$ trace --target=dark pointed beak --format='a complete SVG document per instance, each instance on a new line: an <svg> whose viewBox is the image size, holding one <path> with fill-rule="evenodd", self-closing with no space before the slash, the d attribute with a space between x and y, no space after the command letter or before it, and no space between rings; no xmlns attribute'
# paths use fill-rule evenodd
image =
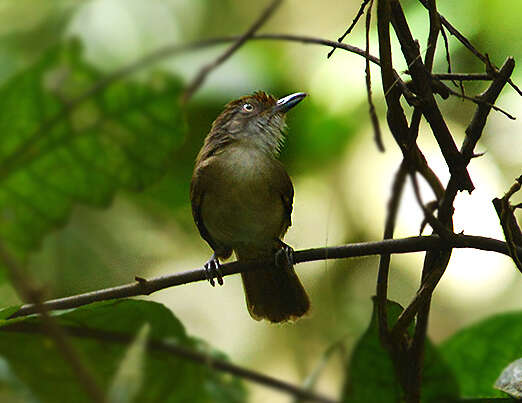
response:
<svg viewBox="0 0 522 403"><path fill-rule="evenodd" d="M289 110L295 106L303 99L308 95L303 92L298 92L279 99L276 104L273 108L273 113L285 113Z"/></svg>

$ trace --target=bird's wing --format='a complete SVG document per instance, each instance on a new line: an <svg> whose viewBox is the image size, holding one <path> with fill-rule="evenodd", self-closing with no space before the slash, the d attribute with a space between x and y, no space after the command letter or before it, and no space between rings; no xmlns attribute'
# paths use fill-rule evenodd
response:
<svg viewBox="0 0 522 403"><path fill-rule="evenodd" d="M197 167L193 173L190 188L190 197L193 217L200 234L207 242L211 247L215 252L218 244L213 240L203 222L201 214L201 208L204 196L204 189L206 189L205 183L208 178L205 171L209 168L208 164L201 163Z"/></svg>
<svg viewBox="0 0 522 403"><path fill-rule="evenodd" d="M294 189L290 178L283 165L278 160L274 160L274 167L277 171L275 177L279 179L275 183L276 191L281 195L281 199L285 210L285 214L286 222L283 230L283 234L291 224L291 215L293 208Z"/></svg>

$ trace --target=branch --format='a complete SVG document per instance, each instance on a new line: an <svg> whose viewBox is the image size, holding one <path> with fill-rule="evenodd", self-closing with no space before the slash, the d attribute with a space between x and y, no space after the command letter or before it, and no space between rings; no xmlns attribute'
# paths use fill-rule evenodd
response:
<svg viewBox="0 0 522 403"><path fill-rule="evenodd" d="M420 107L431 128L450 171L453 174L458 178L459 190L465 190L472 191L474 187L461 155L458 150L450 132L444 120L441 112L435 100L431 84L430 75L423 62L417 45L414 40L408 25L402 8L398 0L392 0L390 5L393 27L401 45L402 51L408 64L408 68L411 74L416 91L420 97L422 102Z"/></svg>
<svg viewBox="0 0 522 403"><path fill-rule="evenodd" d="M380 255L376 293L376 301L378 313L379 333L381 340L385 346L390 346L389 333L389 328L387 312L387 293L389 272L391 259L391 255L388 253ZM404 159L395 175L388 206L383 239L392 239L393 237L397 216L406 179L407 171L407 165Z"/></svg>
<svg viewBox="0 0 522 403"><path fill-rule="evenodd" d="M478 97L484 102L478 104L472 120L466 129L466 136L461 149L461 153L467 166L473 157L475 147L482 134L486 121L491 109L490 105L494 104L500 93L514 70L515 64L514 59L510 57L506 59L500 70L486 91ZM445 194L441 203L439 210L439 220L444 223L448 222L453 212L453 203L457 193L457 179L452 175L447 185Z"/></svg>
<svg viewBox="0 0 522 403"><path fill-rule="evenodd" d="M367 94L367 98L369 106L369 111L372 124L374 131L374 139L379 150L379 151L384 152L385 150L384 145L382 141L382 136L381 132L378 118L376 113L374 104L372 98L371 79L370 62L369 58L370 50L369 51L370 43L370 35L371 12L373 4L373 0L370 0L366 16L365 33L366 42L365 69L366 86Z"/></svg>
<svg viewBox="0 0 522 403"><path fill-rule="evenodd" d="M448 73L436 73L432 74L432 78L438 80L464 81L490 81L494 79L492 75L485 73L454 73L450 72Z"/></svg>
<svg viewBox="0 0 522 403"><path fill-rule="evenodd" d="M237 41L233 44L222 54L218 58L204 66L189 85L183 95L183 101L186 103L203 83L209 73L220 65L225 61L243 45L261 27L281 4L283 0L274 0L262 13L247 31L237 39Z"/></svg>
<svg viewBox="0 0 522 403"><path fill-rule="evenodd" d="M441 24L454 36L469 50L478 58L485 64L487 69L493 67L487 56L478 51L465 36L458 31L452 24L441 15L439 14ZM507 81L511 86L518 94L522 96L522 90L515 85L509 77ZM429 5L428 0L419 0L425 8L429 9Z"/></svg>
<svg viewBox="0 0 522 403"><path fill-rule="evenodd" d="M348 29L345 32L341 37L339 37L337 41L340 43L344 40L346 36L350 33L357 23L360 18L363 14L364 13L364 9L370 0L363 0L362 4L361 4L357 14L356 15ZM336 47L335 47L328 53L327 58L330 58L333 54L336 49ZM370 11L371 9L371 5L369 9Z"/></svg>
<svg viewBox="0 0 522 403"><path fill-rule="evenodd" d="M336 259L397 253L407 253L418 252L443 248L471 248L495 252L510 256L506 243L495 239L478 236L464 235L455 235L450 241L446 241L437 236L424 236L394 239L372 242L357 243L341 246L310 249L294 252L294 263L300 263L330 259ZM189 283L206 280L206 274L204 269L196 269L153 278L147 280L142 279L136 282L68 297L47 301L41 304L48 310L67 309L82 306L92 302L150 294L163 289ZM235 274L253 269L262 265L272 264L271 260L263 260L248 262L235 262L223 264L220 269L223 276ZM39 312L35 304L26 304L9 318L24 316ZM522 247L518 247L517 251L522 254Z"/></svg>
<svg viewBox="0 0 522 403"><path fill-rule="evenodd" d="M152 339L148 341L147 348L152 350L170 354L204 365L210 368L218 370L289 394L310 401L329 403L337 403L333 399L319 395L300 387L246 368L238 366L205 353L187 348L176 344L174 342L160 339ZM103 330L69 325L62 327L72 336L80 338L93 339L105 342L119 343L127 346L132 340L133 335ZM43 329L38 323L17 322L3 326L2 331L29 333L41 333Z"/></svg>

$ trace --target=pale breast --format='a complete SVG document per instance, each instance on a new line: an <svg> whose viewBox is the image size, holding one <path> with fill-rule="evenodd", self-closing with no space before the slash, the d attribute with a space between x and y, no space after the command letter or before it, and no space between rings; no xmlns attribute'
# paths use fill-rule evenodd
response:
<svg viewBox="0 0 522 403"><path fill-rule="evenodd" d="M218 157L212 170L215 174L203 197L201 212L205 226L213 238L228 246L233 248L237 245L255 243L267 243L280 236L285 222L283 205L281 195L274 189L273 182L277 179L275 170L269 156L252 147L231 147Z"/></svg>

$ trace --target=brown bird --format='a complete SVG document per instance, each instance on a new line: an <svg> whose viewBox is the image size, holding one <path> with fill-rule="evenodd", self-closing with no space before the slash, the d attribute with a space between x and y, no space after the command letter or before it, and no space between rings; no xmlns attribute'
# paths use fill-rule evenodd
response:
<svg viewBox="0 0 522 403"><path fill-rule="evenodd" d="M277 158L284 139L285 114L305 97L305 93L295 93L278 100L263 92L257 92L229 103L214 122L196 161L190 188L193 217L201 235L215 252L204 266L210 283L214 286L214 276L222 286L223 280L219 271L220 265L219 259L227 259L234 251L239 261L274 259L273 264L242 273L242 277L249 313L256 320L266 319L272 322L280 322L297 319L307 312L310 305L308 296L293 268L292 249L280 240L290 226L294 191L291 180L284 167Z"/></svg>

